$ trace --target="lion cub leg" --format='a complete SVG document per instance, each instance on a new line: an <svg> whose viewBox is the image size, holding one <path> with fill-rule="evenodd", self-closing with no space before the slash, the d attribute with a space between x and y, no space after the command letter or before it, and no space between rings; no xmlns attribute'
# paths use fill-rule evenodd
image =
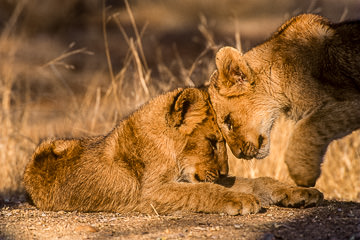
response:
<svg viewBox="0 0 360 240"><path fill-rule="evenodd" d="M308 207L315 206L322 202L323 198L323 194L317 190L313 188L307 188L292 186L268 177L262 177L253 179L234 177L225 177L220 179L219 179L217 183L228 188L232 191L240 192L254 195L260 199L261 205L265 207L271 205L276 205L286 207Z"/></svg>
<svg viewBox="0 0 360 240"><path fill-rule="evenodd" d="M320 107L298 122L296 125L285 154L286 163L288 167L290 175L297 185L307 187L315 185L317 179L320 175L322 169L320 169L323 157L329 144L333 140L344 136L359 128L360 128L360 101L353 101L351 102L334 102L328 103Z"/></svg>
<svg viewBox="0 0 360 240"><path fill-rule="evenodd" d="M231 191L220 185L212 183L173 183L166 184L157 189L149 189L142 195L142 203L140 211L151 212L153 211L150 206L154 207L158 213L167 213L182 210L180 211L213 213L225 213L231 215L243 215L253 213L257 213L261 207L258 198L250 194Z"/></svg>

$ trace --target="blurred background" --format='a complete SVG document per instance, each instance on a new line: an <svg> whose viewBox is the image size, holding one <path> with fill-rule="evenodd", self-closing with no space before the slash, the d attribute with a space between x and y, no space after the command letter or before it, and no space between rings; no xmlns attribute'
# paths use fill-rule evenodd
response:
<svg viewBox="0 0 360 240"><path fill-rule="evenodd" d="M230 45L246 51L264 41L287 19L301 13L314 13L322 15L335 22L352 19L360 19L360 0L272 0L153 0L141 1L103 0L74 0L70 1L56 0L47 1L35 0L0 0L0 201L23 200L22 176L24 168L39 140L49 137L74 137L103 134L111 130L117 122L152 97L177 87L198 86L205 83L214 69L214 55L221 46ZM323 167L323 173L316 186L330 199L360 201L360 132L355 132L341 140L333 142L328 150ZM293 123L281 118L273 132L271 155L266 159L249 161L236 159L230 155L231 174L248 177L270 176L291 183L284 161L283 155Z"/></svg>

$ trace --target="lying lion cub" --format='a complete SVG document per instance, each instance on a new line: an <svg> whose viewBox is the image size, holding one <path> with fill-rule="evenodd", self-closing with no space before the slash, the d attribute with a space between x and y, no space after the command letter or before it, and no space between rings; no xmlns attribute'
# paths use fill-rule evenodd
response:
<svg viewBox="0 0 360 240"><path fill-rule="evenodd" d="M219 125L226 140L235 156L239 158L263 158L268 155L270 147L270 133L274 122L282 113L294 120L296 124L286 151L285 158L291 176L298 186L314 186L321 172L321 166L322 160L328 146L332 140L340 138L360 128L360 21L336 23L330 23L327 19L320 16L309 14L305 14L293 18L282 25L276 33L268 40L243 54L234 48L226 47L220 49L216 56L216 63L217 69L212 76L209 91L212 103L216 112Z"/></svg>
<svg viewBox="0 0 360 240"><path fill-rule="evenodd" d="M292 188L268 178L254 180L225 177L220 178L220 175L226 175L228 171L226 147L221 133L216 123L215 114L209 102L207 93L197 89L179 89L155 98L123 121L108 134L103 136L66 140L62 139L46 140L39 145L25 171L24 180L26 189L36 206L43 210L88 211L136 212L150 213L156 210L159 213L168 213L181 210L199 212L237 214L257 213L261 207L258 198L249 193L255 193L267 204L278 204L286 206L305 206L317 204L322 198L322 194L314 189ZM212 183L217 180L219 184Z"/></svg>

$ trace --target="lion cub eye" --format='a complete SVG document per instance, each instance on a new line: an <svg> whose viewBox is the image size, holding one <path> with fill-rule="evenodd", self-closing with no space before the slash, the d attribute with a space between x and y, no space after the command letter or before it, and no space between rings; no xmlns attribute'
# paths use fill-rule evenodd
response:
<svg viewBox="0 0 360 240"><path fill-rule="evenodd" d="M228 130L232 130L233 128L232 120L230 114L228 114L224 119L224 124L227 126Z"/></svg>
<svg viewBox="0 0 360 240"><path fill-rule="evenodd" d="M214 151L217 150L217 144L218 142L216 138L212 137L208 138L208 139L210 143L210 145Z"/></svg>

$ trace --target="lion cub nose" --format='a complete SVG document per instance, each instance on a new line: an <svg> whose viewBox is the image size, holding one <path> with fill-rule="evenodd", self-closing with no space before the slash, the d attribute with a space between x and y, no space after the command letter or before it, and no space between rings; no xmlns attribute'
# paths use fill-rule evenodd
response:
<svg viewBox="0 0 360 240"><path fill-rule="evenodd" d="M260 149L264 142L264 137L261 135L259 135L258 140L258 149Z"/></svg>

